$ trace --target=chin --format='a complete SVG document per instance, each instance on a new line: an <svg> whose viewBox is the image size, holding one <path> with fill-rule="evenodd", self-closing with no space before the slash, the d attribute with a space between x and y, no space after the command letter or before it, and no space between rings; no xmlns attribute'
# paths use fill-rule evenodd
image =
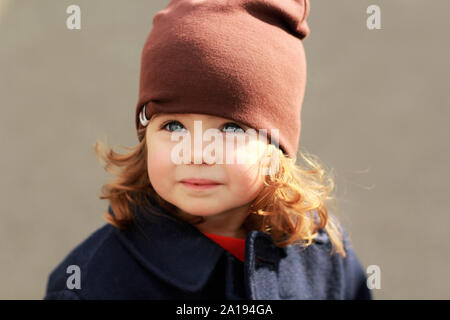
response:
<svg viewBox="0 0 450 320"><path fill-rule="evenodd" d="M215 207L215 206L205 204L203 205L182 206L178 206L179 209L188 214L196 216L211 216L219 213L223 211L223 209Z"/></svg>

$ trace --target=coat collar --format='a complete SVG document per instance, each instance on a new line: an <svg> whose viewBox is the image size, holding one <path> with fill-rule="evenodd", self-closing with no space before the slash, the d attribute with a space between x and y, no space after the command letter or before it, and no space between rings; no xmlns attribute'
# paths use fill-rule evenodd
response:
<svg viewBox="0 0 450 320"><path fill-rule="evenodd" d="M135 207L135 221L127 229L115 230L121 242L127 249L144 267L163 280L186 291L196 292L203 288L224 250L210 241L199 231L188 223L177 218L158 206L152 205L152 209L158 211L162 216L153 215L140 207ZM111 206L107 210L113 215Z"/></svg>
<svg viewBox="0 0 450 320"><path fill-rule="evenodd" d="M185 291L192 292L201 291L207 283L220 258L226 252L222 247L210 239L191 224L178 218L154 203L150 201L150 208L134 206L132 210L136 221L126 229L120 229L114 228L117 236L133 257L137 259L144 267L164 281ZM252 274L258 265L278 266L280 260L286 256L286 250L276 246L271 235L259 230L253 230L248 233L246 240L244 267L247 278ZM108 209L109 214L114 214L109 204Z"/></svg>
<svg viewBox="0 0 450 320"><path fill-rule="evenodd" d="M114 229L117 235L122 243L133 256L148 270L165 281L185 291L197 292L204 288L208 281L220 258L226 252L222 247L210 239L191 224L178 218L150 200L150 208L145 208L135 205L132 210L136 220L126 229ZM249 272L249 268L255 265L255 246L258 242L258 258L271 263L279 256L272 251L275 247L269 235L259 230L253 230L247 234L246 243L246 255L243 267ZM115 215L109 204L108 209L109 214ZM157 214L150 213L155 211Z"/></svg>

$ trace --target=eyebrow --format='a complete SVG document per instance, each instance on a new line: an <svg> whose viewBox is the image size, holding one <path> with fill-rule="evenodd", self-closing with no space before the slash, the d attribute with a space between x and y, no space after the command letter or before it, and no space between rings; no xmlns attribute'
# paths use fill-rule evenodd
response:
<svg viewBox="0 0 450 320"><path fill-rule="evenodd" d="M166 113L157 113L155 114L151 117L150 122L152 122L158 119L159 118L170 117L175 115L168 113L170 114Z"/></svg>
<svg viewBox="0 0 450 320"><path fill-rule="evenodd" d="M154 119L162 117L177 117L183 114L181 113L182 114L178 113L163 113L159 112L161 113L155 113L152 117L151 119Z"/></svg>
<svg viewBox="0 0 450 320"><path fill-rule="evenodd" d="M159 113L154 114L151 118L151 120L153 120L164 115L165 114Z"/></svg>

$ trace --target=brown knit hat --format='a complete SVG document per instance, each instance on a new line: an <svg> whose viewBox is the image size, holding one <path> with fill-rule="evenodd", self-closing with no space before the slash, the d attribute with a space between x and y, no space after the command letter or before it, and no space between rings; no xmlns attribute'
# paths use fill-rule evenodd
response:
<svg viewBox="0 0 450 320"><path fill-rule="evenodd" d="M310 34L306 19L309 13L309 0L172 0L167 7L156 14L153 19L153 27L146 41L142 52L139 96L135 117L139 141L143 139L143 127L154 113L197 113L213 115L235 120L257 130L267 129L267 137L271 137L271 129L279 129L278 145L287 156L296 157L301 129L301 112L306 82L306 60L302 40Z"/></svg>

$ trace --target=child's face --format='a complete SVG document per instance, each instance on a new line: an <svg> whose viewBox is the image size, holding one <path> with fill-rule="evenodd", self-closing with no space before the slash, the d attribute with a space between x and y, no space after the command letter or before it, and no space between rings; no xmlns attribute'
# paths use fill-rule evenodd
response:
<svg viewBox="0 0 450 320"><path fill-rule="evenodd" d="M151 183L157 193L164 199L177 207L184 213L200 216L210 216L235 210L247 210L249 204L263 188L263 175L258 174L259 165L267 145L267 140L255 139L250 143L248 138L245 143L238 146L237 139L225 139L227 132L233 136L248 135L245 131L249 128L232 120L219 117L201 114L159 114L151 119L146 130L146 134L148 154L148 175ZM218 130L223 138L223 162L212 152L214 162L207 164L201 157L199 165L194 163L194 121L201 121L201 130L196 129L203 136L207 129L214 128ZM171 142L171 135L175 132L183 134L190 133L191 141L189 145L192 156L188 158L189 162L178 164L173 159L171 155L173 148L181 143L181 137ZM189 178L199 178L212 180L221 183L217 186L200 190L188 186L180 181ZM252 155L254 162L238 163L237 156ZM227 143L229 147L232 142L233 156L231 164L227 163ZM209 141L203 140L199 150L203 152L208 145L214 142L214 138Z"/></svg>

